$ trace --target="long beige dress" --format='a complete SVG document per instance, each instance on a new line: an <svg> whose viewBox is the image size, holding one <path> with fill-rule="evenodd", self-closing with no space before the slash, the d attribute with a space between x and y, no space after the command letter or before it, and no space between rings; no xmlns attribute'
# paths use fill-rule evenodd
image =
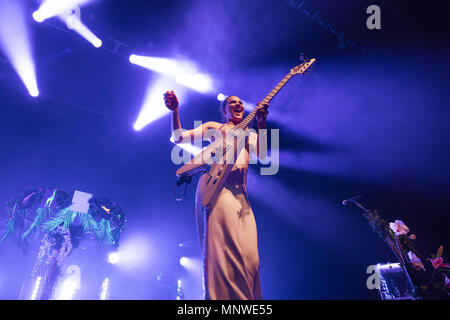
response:
<svg viewBox="0 0 450 320"><path fill-rule="evenodd" d="M198 229L203 256L205 299L237 300L248 299L262 299L259 272L259 260L257 240L257 229L254 215L250 206L247 193L246 182L249 158L249 149L248 144L241 152L215 204L209 209L202 206L197 186L196 203L196 216ZM256 145L256 135L250 135L249 139L250 143ZM207 179L206 173L199 179Z"/></svg>

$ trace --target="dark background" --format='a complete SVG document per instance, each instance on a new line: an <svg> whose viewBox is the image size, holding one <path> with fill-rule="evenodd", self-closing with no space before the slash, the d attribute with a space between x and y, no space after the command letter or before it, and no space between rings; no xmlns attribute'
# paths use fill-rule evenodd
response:
<svg viewBox="0 0 450 320"><path fill-rule="evenodd" d="M82 7L82 20L103 39L111 37L128 45L132 53L167 58L187 57L214 78L217 91L237 95L247 101L260 101L290 69L299 63L300 51L318 59L315 68L304 77L295 77L271 103L267 126L280 129L280 172L274 176L260 176L255 166L249 174L249 193L258 228L263 296L267 299L379 299L378 293L366 288L366 267L379 262L395 261L393 254L369 228L359 209L341 206L342 200L358 194L364 195L362 202L370 208L377 208L386 220L402 219L417 236L416 245L426 257L444 244L444 260L448 260L450 199L449 96L449 44L448 7L439 1L419 5L409 1L306 1L299 12L289 1L273 0L255 1L205 0L193 1L103 0ZM145 97L147 87L158 76L103 48L97 49L75 34L56 29L57 21L39 24L30 19L37 3L27 1L40 96L32 99L5 57L0 55L0 204L32 187L55 186L70 192L75 189L110 198L120 204L127 215L128 222L121 241L124 247L137 250L134 265L105 267L105 252L88 243L69 257L70 262L81 265L83 286L92 290L82 298L95 298L95 288L100 287L104 267L111 276L111 299L174 299L177 278L187 279L186 297L194 299L201 297L201 278L180 267L178 260L182 255L200 260L194 215L194 184L182 203L173 199L176 166L170 162L170 119L167 115L136 132L133 127ZM26 256L8 240L0 249L0 299L17 299L36 256L31 252ZM206 95L188 91L181 102L180 111L184 128L192 128L194 120L220 120L216 94ZM381 7L381 30L367 30L366 7L375 3ZM335 35L311 17L317 12L324 24L333 24ZM3 227L8 215L3 209L0 218ZM191 241L191 247L180 248L177 243Z"/></svg>

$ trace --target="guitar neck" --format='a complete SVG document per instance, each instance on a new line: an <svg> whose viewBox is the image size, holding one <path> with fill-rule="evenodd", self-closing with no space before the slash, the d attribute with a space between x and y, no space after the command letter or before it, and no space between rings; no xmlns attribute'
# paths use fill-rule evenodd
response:
<svg viewBox="0 0 450 320"><path fill-rule="evenodd" d="M293 76L293 74L289 73L273 88L273 89L262 101L262 103L269 103L278 93L286 84ZM255 118L257 110L256 106L247 116L242 122L237 125L238 128L243 130L247 128L251 121Z"/></svg>

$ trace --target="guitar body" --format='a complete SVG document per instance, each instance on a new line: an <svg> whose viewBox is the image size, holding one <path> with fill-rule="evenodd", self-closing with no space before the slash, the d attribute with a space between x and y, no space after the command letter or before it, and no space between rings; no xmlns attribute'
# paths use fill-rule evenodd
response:
<svg viewBox="0 0 450 320"><path fill-rule="evenodd" d="M233 167L233 164L212 164L208 173L205 173L201 180L198 187L198 194L203 206L207 208L212 208L225 184L227 178Z"/></svg>
<svg viewBox="0 0 450 320"><path fill-rule="evenodd" d="M192 175L200 172L209 171L203 175L199 182L199 194L203 207L211 208L217 199L226 181L226 180L234 165L240 152L245 145L247 135L245 130L232 130L232 134L227 134L224 140L220 139L212 143L188 163L177 170L177 175L180 179L185 175Z"/></svg>
<svg viewBox="0 0 450 320"><path fill-rule="evenodd" d="M178 169L176 172L177 177L181 178L185 176L192 176L203 171L207 171L209 166L212 162L211 158L212 159L220 146L221 149L222 147L221 141L215 141L209 145L200 153L193 158L188 162Z"/></svg>

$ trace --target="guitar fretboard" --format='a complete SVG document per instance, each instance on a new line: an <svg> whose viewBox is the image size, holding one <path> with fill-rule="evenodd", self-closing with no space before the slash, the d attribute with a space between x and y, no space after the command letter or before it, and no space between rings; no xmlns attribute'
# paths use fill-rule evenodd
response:
<svg viewBox="0 0 450 320"><path fill-rule="evenodd" d="M262 103L269 103L275 96L285 85L293 76L291 73L288 73L274 88L262 101ZM243 130L247 128L251 121L255 118L256 114L257 108L254 108L247 116L243 121L236 126L239 129Z"/></svg>

